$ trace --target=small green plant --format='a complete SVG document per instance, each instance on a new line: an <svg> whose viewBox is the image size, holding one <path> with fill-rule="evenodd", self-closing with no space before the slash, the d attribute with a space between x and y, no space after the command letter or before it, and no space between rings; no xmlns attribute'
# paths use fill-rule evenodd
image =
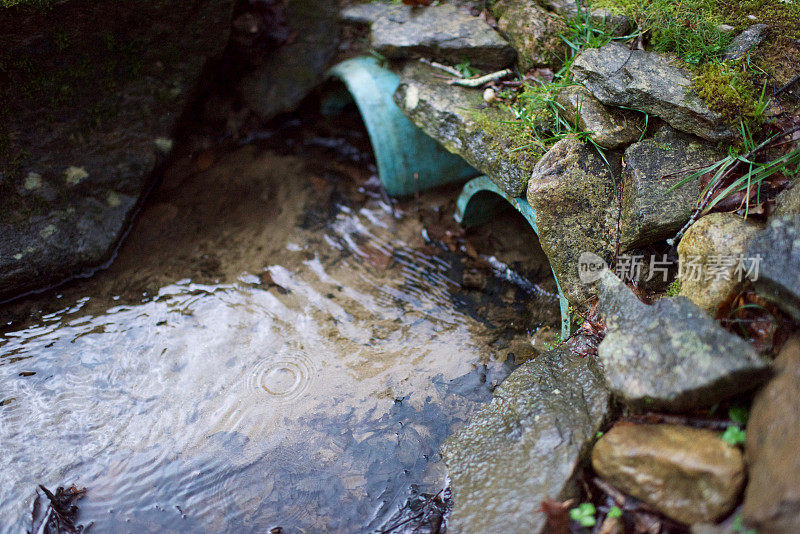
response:
<svg viewBox="0 0 800 534"><path fill-rule="evenodd" d="M748 528L744 526L743 521L741 514L737 514L734 519L732 523L732 529L734 533L739 534L757 534L756 530Z"/></svg>
<svg viewBox="0 0 800 534"><path fill-rule="evenodd" d="M742 426L746 425L749 418L749 411L747 407L743 406L734 406L730 407L728 412L730 420L738 425Z"/></svg>
<svg viewBox="0 0 800 534"><path fill-rule="evenodd" d="M580 505L570 510L569 515L571 519L577 522L584 527L593 527L596 523L595 515L596 511L595 506L591 503L581 503Z"/></svg>
<svg viewBox="0 0 800 534"><path fill-rule="evenodd" d="M721 436L721 439L727 443L732 446L736 446L743 445L746 440L746 432L737 426L735 425L730 425Z"/></svg>
<svg viewBox="0 0 800 534"><path fill-rule="evenodd" d="M455 69L460 72L463 78L469 78L476 75L480 73L480 70L472 67L470 61L466 60L465 61L456 65Z"/></svg>
<svg viewBox="0 0 800 534"><path fill-rule="evenodd" d="M560 334L556 334L555 336L555 340L552 342L547 342L543 344L544 350L549 351L557 349L563 342L563 341Z"/></svg>
<svg viewBox="0 0 800 534"><path fill-rule="evenodd" d="M680 279L676 279L671 282L668 287L666 294L671 297L676 296L680 294L682 288Z"/></svg>
<svg viewBox="0 0 800 534"><path fill-rule="evenodd" d="M623 513L621 509L620 508L616 506L612 506L609 510L607 514L608 519L609 518L618 518L622 517Z"/></svg>

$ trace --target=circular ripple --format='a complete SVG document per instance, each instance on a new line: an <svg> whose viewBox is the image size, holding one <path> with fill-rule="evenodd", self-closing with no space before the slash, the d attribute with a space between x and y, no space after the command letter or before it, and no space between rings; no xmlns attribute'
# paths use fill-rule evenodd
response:
<svg viewBox="0 0 800 534"><path fill-rule="evenodd" d="M305 358L299 356L291 359L286 358L274 361L266 360L259 362L250 377L250 383L251 389L262 392L275 399L283 401L295 399L304 393L308 388L311 378L311 366Z"/></svg>

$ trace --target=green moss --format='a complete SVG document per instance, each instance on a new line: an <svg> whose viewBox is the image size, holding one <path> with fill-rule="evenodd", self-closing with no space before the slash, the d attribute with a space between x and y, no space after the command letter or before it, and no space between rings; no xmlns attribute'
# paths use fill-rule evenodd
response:
<svg viewBox="0 0 800 534"><path fill-rule="evenodd" d="M722 63L711 63L703 66L694 80L695 91L707 104L709 108L721 114L728 123L733 122L740 117L752 117L755 112L755 107L758 97L756 88L751 78L741 65Z"/></svg>
<svg viewBox="0 0 800 534"><path fill-rule="evenodd" d="M492 150L506 153L508 158L516 165L525 166L532 166L544 153L547 149L534 142L526 123L509 113L505 113L495 108L488 108L481 110L471 110L469 115L479 128L486 133L487 143Z"/></svg>

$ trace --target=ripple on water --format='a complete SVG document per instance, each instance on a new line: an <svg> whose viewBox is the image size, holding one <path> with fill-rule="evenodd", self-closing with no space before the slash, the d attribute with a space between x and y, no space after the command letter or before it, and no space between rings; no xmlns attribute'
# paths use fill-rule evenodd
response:
<svg viewBox="0 0 800 534"><path fill-rule="evenodd" d="M277 360L265 359L258 361L250 372L248 383L249 391L267 395L270 398L280 402L289 402L301 396L308 390L313 378L313 365L310 359L301 353L295 353L290 358L285 356Z"/></svg>

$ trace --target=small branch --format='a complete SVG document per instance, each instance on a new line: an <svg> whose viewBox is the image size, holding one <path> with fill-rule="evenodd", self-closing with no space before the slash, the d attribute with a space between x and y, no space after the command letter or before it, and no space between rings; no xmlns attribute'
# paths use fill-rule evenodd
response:
<svg viewBox="0 0 800 534"><path fill-rule="evenodd" d="M773 94L773 96L776 96L786 91L794 84L800 80L800 74L798 74L788 82L780 88L776 90Z"/></svg>
<svg viewBox="0 0 800 534"><path fill-rule="evenodd" d="M454 79L449 82L450 85L457 85L467 87L478 87L484 84L503 78L512 74L512 69L505 69L500 71L499 71L475 78L463 79Z"/></svg>
<svg viewBox="0 0 800 534"><path fill-rule="evenodd" d="M453 67L448 66L425 58L420 58L419 61L430 66L441 70L458 78L462 78L463 77L462 73Z"/></svg>

